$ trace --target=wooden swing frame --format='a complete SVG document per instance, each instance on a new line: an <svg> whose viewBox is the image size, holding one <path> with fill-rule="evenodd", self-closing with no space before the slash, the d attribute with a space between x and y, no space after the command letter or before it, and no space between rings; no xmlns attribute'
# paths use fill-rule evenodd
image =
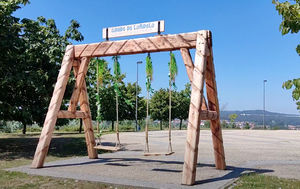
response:
<svg viewBox="0 0 300 189"><path fill-rule="evenodd" d="M217 169L225 169L226 167L223 143L219 114L219 107L213 59L211 31L203 30L197 32L169 35L161 35L145 38L132 39L117 41L106 41L98 43L79 45L69 45L66 49L50 103L41 134L35 153L31 168L39 168L43 167L46 155L47 155L55 126L57 118L79 118L83 119L85 137L89 159L95 159L99 157L95 148L95 141L85 79L89 63L92 57L100 57L155 52L180 50L187 70L188 76L191 82L191 98L188 123L186 144L183 169L182 184L187 185L191 185L195 183L200 129L200 120L210 120L211 124L212 139L215 159L215 164ZM72 67L76 81L69 105L68 110L60 110L64 94ZM193 65L193 62L189 50L196 48L195 61ZM208 104L206 104L203 92L204 84L204 80L206 88ZM80 110L76 110L79 102Z"/></svg>

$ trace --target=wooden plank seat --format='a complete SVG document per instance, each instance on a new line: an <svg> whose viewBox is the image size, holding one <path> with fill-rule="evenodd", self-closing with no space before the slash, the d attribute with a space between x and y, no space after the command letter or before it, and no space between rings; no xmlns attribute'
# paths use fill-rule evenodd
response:
<svg viewBox="0 0 300 189"><path fill-rule="evenodd" d="M110 146L98 145L93 147L95 148L93 149L103 150L115 152L121 150L122 148L118 146Z"/></svg>
<svg viewBox="0 0 300 189"><path fill-rule="evenodd" d="M155 153L146 152L148 153L144 153L144 156L162 156L163 155L168 156L174 154L175 152L160 153L155 152Z"/></svg>

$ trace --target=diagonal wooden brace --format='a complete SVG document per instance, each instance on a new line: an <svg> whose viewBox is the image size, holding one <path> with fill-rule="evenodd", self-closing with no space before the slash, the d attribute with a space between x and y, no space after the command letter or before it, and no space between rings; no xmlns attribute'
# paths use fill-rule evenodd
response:
<svg viewBox="0 0 300 189"><path fill-rule="evenodd" d="M94 149L95 144L96 146L94 135L92 123L91 113L89 103L88 96L85 79L83 77L82 86L83 87L79 88L79 101L81 112L84 112L86 116L82 118L84 126L84 130L87 148L89 158L91 159L95 159L99 157L98 156L96 149ZM82 64L78 61L76 59L73 64L73 70L75 78L77 78L78 80L79 75L79 71Z"/></svg>
<svg viewBox="0 0 300 189"><path fill-rule="evenodd" d="M192 83L194 67L193 61L189 51L189 49L185 48L181 48L180 51L186 68L189 79L191 83ZM203 99L201 109L204 110L208 110L208 108L205 97L203 95Z"/></svg>
<svg viewBox="0 0 300 189"><path fill-rule="evenodd" d="M83 57L82 59L81 57L81 62L79 66L78 72L76 75L76 81L74 89L71 97L69 106L68 111L75 112L76 110L77 105L79 100L80 93L80 89L82 88L85 77L87 72L88 66L90 60L91 59L87 57Z"/></svg>

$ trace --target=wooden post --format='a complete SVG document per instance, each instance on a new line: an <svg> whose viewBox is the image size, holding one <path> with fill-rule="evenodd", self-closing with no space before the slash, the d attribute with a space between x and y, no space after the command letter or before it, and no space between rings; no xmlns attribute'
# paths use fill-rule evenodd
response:
<svg viewBox="0 0 300 189"><path fill-rule="evenodd" d="M219 114L220 116L219 108L219 104L217 94L217 87L215 77L215 72L213 60L212 44L211 39L211 32L209 32L209 45L210 55L208 58L207 64L206 81L206 89L207 93L208 105L209 110L214 111L216 111L218 116L216 120L211 120L211 125L210 123L211 128L213 145L214 151L215 160L215 164L217 169L222 169L222 170L226 169L225 155L224 151L222 133Z"/></svg>
<svg viewBox="0 0 300 189"><path fill-rule="evenodd" d="M91 114L90 110L88 97L85 79L84 80L85 75L84 73L83 80L81 75L80 77L80 69L82 66L82 64L88 65L90 60L91 59L82 59L80 66L74 66L74 76L76 77L76 81L81 78L82 79L80 88L78 88L80 97L79 95L80 108L82 112L85 112L86 117L82 118L84 126L84 130L87 148L89 159L94 159L98 158L98 155L96 149L94 149L95 144L96 146L94 135L92 124ZM72 97L74 96L73 94Z"/></svg>
<svg viewBox="0 0 300 189"><path fill-rule="evenodd" d="M86 85L86 83L85 80L82 86L79 99L80 107L81 111L87 112L85 113L89 115L89 116L85 118L81 119L83 120L85 137L86 141L87 149L89 158L92 159L97 159L98 157L98 155L96 149L94 149L95 144L96 146L95 140L92 123L91 114L89 103L87 90Z"/></svg>
<svg viewBox="0 0 300 189"><path fill-rule="evenodd" d="M72 45L68 45L70 46L67 46L58 77L51 100L45 120L39 141L35 152L34 159L32 163L32 168L39 168L43 167L44 161L48 151L52 136L57 119L58 112L59 112L68 80L69 76L71 70L74 57L74 48Z"/></svg>
<svg viewBox="0 0 300 189"><path fill-rule="evenodd" d="M195 183L196 172L198 153L198 147L200 131L200 122L201 106L203 99L203 90L205 73L207 58L209 51L207 42L208 38L208 31L201 31L197 33L195 63L193 73L192 87L191 96L191 100L189 112L189 118L187 134L186 146L185 151L183 171L182 180L182 184L187 185L191 185Z"/></svg>

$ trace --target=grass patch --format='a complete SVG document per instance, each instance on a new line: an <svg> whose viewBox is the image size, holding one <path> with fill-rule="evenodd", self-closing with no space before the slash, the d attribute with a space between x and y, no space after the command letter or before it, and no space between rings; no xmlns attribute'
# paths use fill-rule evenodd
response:
<svg viewBox="0 0 300 189"><path fill-rule="evenodd" d="M59 178L29 175L24 173L4 171L3 169L21 166L31 164L35 151L40 133L31 133L26 135L18 134L0 134L0 188L53 188L57 189L64 188L134 188L133 187L117 186L101 183ZM46 160L47 162L56 160L60 160L78 156L86 156L87 152L84 134L72 133L54 133ZM98 151L98 153L102 153L102 151Z"/></svg>
<svg viewBox="0 0 300 189"><path fill-rule="evenodd" d="M280 178L273 176L267 176L267 175L251 173L252 174L245 174L238 179L234 184L227 188L250 189L255 188L255 189L259 188L262 189L276 188L276 189L280 188L285 189L283 188L294 189L299 189L300 187L300 180L288 179Z"/></svg>
<svg viewBox="0 0 300 189"><path fill-rule="evenodd" d="M0 188L20 188L24 189L41 188L65 189L66 188L79 188L77 189L86 188L92 189L105 188L128 188L130 187L118 186L114 186L107 184L85 181L71 179L67 179L50 177L37 176L29 175L24 173L16 172L9 172L1 170L0 171Z"/></svg>

